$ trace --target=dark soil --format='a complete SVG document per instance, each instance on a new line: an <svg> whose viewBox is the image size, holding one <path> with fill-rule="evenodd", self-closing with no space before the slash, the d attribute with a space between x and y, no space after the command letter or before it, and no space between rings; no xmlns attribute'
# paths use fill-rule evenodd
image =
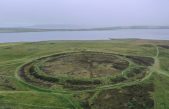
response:
<svg viewBox="0 0 169 109"><path fill-rule="evenodd" d="M150 44L144 44L140 46L147 47L154 47Z"/></svg>
<svg viewBox="0 0 169 109"><path fill-rule="evenodd" d="M33 65L29 70L30 75L34 76L34 77L43 81L48 81L46 82L54 83L59 82L59 79L55 77L56 78L45 76L38 74L39 73L35 71Z"/></svg>
<svg viewBox="0 0 169 109"><path fill-rule="evenodd" d="M68 88L74 90L84 90L94 88L99 85L103 83L99 80L66 80L65 85L64 83L64 88Z"/></svg>
<svg viewBox="0 0 169 109"><path fill-rule="evenodd" d="M127 79L125 77L121 76L117 76L116 78L111 79L112 84L114 84L126 81Z"/></svg>
<svg viewBox="0 0 169 109"><path fill-rule="evenodd" d="M68 84L77 85L92 85L90 84L96 85L101 84L101 81L99 80L93 80L89 81L85 80L66 80L67 85Z"/></svg>
<svg viewBox="0 0 169 109"><path fill-rule="evenodd" d="M128 71L126 76L129 78L136 77L138 79L140 79L144 77L146 73L147 69L148 68L142 67L133 67L135 68L131 68L130 71Z"/></svg>
<svg viewBox="0 0 169 109"><path fill-rule="evenodd" d="M169 49L169 45L157 45L159 46L166 49Z"/></svg>
<svg viewBox="0 0 169 109"><path fill-rule="evenodd" d="M148 66L152 66L150 65L154 64L154 59L150 57L146 57L134 56L125 56L134 62L135 63L139 65Z"/></svg>
<svg viewBox="0 0 169 109"><path fill-rule="evenodd" d="M146 84L142 85L137 85L125 87L121 89L113 89L104 91L100 93L100 94L95 101L91 105L92 109L153 109L154 105L154 101L151 98L150 92L152 92L154 91L154 87L153 84Z"/></svg>
<svg viewBox="0 0 169 109"><path fill-rule="evenodd" d="M35 62L31 62L29 63L28 63L24 65L20 68L19 73L20 77L22 77L26 82L36 85L44 87L50 87L53 85L51 83L43 81L38 78L37 78L33 75L32 74L30 71L31 71L32 64Z"/></svg>

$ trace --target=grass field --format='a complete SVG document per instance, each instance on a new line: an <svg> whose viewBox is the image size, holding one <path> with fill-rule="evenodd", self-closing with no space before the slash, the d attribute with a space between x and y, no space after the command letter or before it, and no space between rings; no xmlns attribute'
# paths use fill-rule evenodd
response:
<svg viewBox="0 0 169 109"><path fill-rule="evenodd" d="M126 40L80 41L52 41L40 42L18 43L6 43L0 44L0 109L169 109L169 65L169 41L160 41L132 39L124 39ZM65 54L59 57L60 54ZM22 74L19 73L23 70Z"/></svg>

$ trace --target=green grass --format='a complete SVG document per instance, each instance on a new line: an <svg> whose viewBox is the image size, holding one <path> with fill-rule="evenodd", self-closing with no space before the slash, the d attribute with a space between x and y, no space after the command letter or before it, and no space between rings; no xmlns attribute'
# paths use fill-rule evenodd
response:
<svg viewBox="0 0 169 109"><path fill-rule="evenodd" d="M82 109L80 103L84 100L89 98L89 102L92 103L97 97L102 90L111 89L121 88L125 86L129 86L135 84L141 84L147 82L153 82L155 89L152 93L152 97L155 102L154 109L169 109L169 85L168 87L169 81L169 65L169 49L165 49L157 46L151 46L156 45L163 44L163 41L159 41L133 40L113 40L111 41L52 41L42 42L20 43L0 44L0 109L60 109ZM23 82L19 80L16 76L16 72L19 67L24 64L30 61L38 58L43 56L47 56L53 54L68 52L75 52L78 51L91 51L104 52L129 55L144 56L154 57L155 59L159 60L159 65L155 65L151 68L150 73L146 78L141 81L131 81L125 83L121 83L114 85L109 85L101 87L96 90L83 91L75 92L71 91L65 92L62 90L51 91L50 89L40 89L29 84ZM156 52L156 47L158 47L159 51L159 56L156 56L157 50ZM80 98L73 97L77 94ZM96 93L89 96L88 93ZM169 42L164 42L169 44ZM129 66L132 67L133 65Z"/></svg>
<svg viewBox="0 0 169 109"><path fill-rule="evenodd" d="M0 108L6 107L4 108L11 107L13 108L11 109L17 109L30 108L28 109L34 108L39 109L43 108L56 109L75 109L75 107L79 107L72 101L71 100L71 96L69 95L65 95L63 96L59 94L44 93L36 92L31 91L33 92L28 91L22 92L23 91L19 92L1 92L0 95Z"/></svg>
<svg viewBox="0 0 169 109"><path fill-rule="evenodd" d="M154 80L155 86L155 91L153 95L154 95L155 103L155 109L168 109L169 107L169 97L168 99L169 93L169 88L168 83L169 85L169 79L168 79L169 77L159 74L156 74L154 79L156 80Z"/></svg>

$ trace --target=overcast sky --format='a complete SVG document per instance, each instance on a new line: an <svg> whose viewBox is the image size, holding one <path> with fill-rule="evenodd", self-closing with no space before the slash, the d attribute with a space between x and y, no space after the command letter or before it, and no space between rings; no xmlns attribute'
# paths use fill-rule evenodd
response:
<svg viewBox="0 0 169 109"><path fill-rule="evenodd" d="M138 25L169 25L169 0L0 0L0 26L14 26L48 24L71 24L75 25L96 26L115 26Z"/></svg>

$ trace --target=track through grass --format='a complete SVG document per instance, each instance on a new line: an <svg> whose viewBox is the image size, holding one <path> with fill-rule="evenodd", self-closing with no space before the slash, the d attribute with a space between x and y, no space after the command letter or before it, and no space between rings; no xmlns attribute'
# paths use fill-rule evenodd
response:
<svg viewBox="0 0 169 109"><path fill-rule="evenodd" d="M167 96L169 95L167 91L169 88L166 84L168 84L168 80L169 75L168 71L162 69L161 64L160 56L161 52L161 48L158 47L158 43L162 42L144 41L126 41L119 40L115 41L99 41L87 42L89 41L83 42L66 42L54 43L49 42L45 43L46 42L34 43L12 44L0 45L0 50L5 53L0 53L0 59L2 60L0 63L0 77L1 79L0 84L4 85L4 87L0 88L0 108L10 108L11 105L15 109L82 109L80 102L80 99L77 99L73 96L80 95L88 93L95 93L89 101L92 103L102 91L113 89L120 89L124 87L131 86L148 82L153 81L156 87L155 92L152 92L153 98L155 102L155 109L168 109L169 107L167 104L169 100L168 100ZM21 80L22 79L15 74L13 69L15 69L20 65L34 59L37 59L42 56L58 53L63 53L69 51L69 52L78 51L91 51L106 52L115 53L121 55L140 56L151 57L155 60L153 65L148 67L149 69L143 79L130 81L114 84L105 85L92 89L75 91L67 90L62 90L56 89L55 91L50 89L44 88L40 88L31 84L25 82ZM3 88L7 85L8 86L13 86L13 84L20 88L13 90L9 89L7 90ZM125 70L120 73L126 77ZM17 53L18 50L22 51L23 55ZM51 102L46 102L42 99L46 99ZM127 68L128 69L132 68L132 65ZM56 98L51 97L56 95ZM21 97L26 97L25 100ZM11 54L15 52L14 56ZM54 102L51 101L56 101L56 105ZM149 43L149 46L145 45ZM13 57L8 57L12 55ZM129 61L131 60L126 59ZM167 50L164 51L167 52ZM4 73L7 72L7 74ZM161 94L164 93L164 95Z"/></svg>

